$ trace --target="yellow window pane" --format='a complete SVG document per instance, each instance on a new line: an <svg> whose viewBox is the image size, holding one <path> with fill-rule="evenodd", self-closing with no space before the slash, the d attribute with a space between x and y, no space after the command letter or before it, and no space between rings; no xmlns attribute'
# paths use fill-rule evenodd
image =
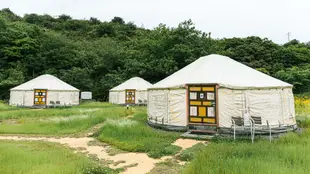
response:
<svg viewBox="0 0 310 174"><path fill-rule="evenodd" d="M201 118L198 118L190 117L190 121L193 122L201 122Z"/></svg>
<svg viewBox="0 0 310 174"><path fill-rule="evenodd" d="M201 91L201 87L190 87L190 91Z"/></svg>
<svg viewBox="0 0 310 174"><path fill-rule="evenodd" d="M211 106L212 103L209 101L204 101L203 104L205 106Z"/></svg>
<svg viewBox="0 0 310 174"><path fill-rule="evenodd" d="M206 107L199 107L199 116L206 116Z"/></svg>
<svg viewBox="0 0 310 174"><path fill-rule="evenodd" d="M201 105L201 102L199 101L190 101L190 105Z"/></svg>
<svg viewBox="0 0 310 174"><path fill-rule="evenodd" d="M203 87L202 91L214 91L214 87Z"/></svg>
<svg viewBox="0 0 310 174"><path fill-rule="evenodd" d="M203 122L206 123L215 123L215 119L211 118L203 118Z"/></svg>

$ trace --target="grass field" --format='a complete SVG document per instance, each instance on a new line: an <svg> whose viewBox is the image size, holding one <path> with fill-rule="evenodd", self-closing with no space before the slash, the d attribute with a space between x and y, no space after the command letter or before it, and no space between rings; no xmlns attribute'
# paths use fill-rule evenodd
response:
<svg viewBox="0 0 310 174"><path fill-rule="evenodd" d="M103 167L98 166L95 162L91 160L82 154L75 154L69 149L57 144L46 142L32 142L22 141L18 142L8 141L4 141L0 140L0 173L7 174L16 174L20 173L25 174L68 174L87 173L88 169L99 167L108 173L115 173L113 170Z"/></svg>
<svg viewBox="0 0 310 174"><path fill-rule="evenodd" d="M180 135L180 133L163 131L151 128L146 123L147 119L146 112L146 108L142 107L143 108L135 107L135 113L132 117L125 119L111 120L107 120L98 134L98 139L102 141L115 146L120 149L128 151L137 152L146 152L150 156L156 158L167 155L172 155L178 152L181 148L177 146L171 145Z"/></svg>
<svg viewBox="0 0 310 174"><path fill-rule="evenodd" d="M21 109L10 107L1 107L0 116L0 133L11 134L44 134L53 135L70 134L79 132L87 129L95 125L104 121L109 118L115 119L126 115L125 109L122 107L105 103L86 103L76 107L66 108L35 109Z"/></svg>
<svg viewBox="0 0 310 174"><path fill-rule="evenodd" d="M290 173L309 173L310 166L306 164L310 164L310 159L309 155L310 151L309 147L310 141L310 132L306 131L301 135L297 135L292 132L278 140L271 143L261 140L253 144L246 142L239 142L235 143L226 141L222 142L216 142L212 143L196 154L193 160L184 171L184 173L192 174L207 173L250 173L255 171L255 173L279 173L283 174Z"/></svg>
<svg viewBox="0 0 310 174"><path fill-rule="evenodd" d="M175 132L168 132L151 128L147 124L146 107L134 107L129 110L122 107L105 103L86 103L76 107L37 110L11 107L0 103L0 133L38 134L45 135L59 135L77 133L86 130L96 124L103 122L101 129L94 136L99 140L109 144L125 151L147 153L150 157L157 158L168 155L174 155L180 151L180 147L170 145L182 134ZM296 116L299 126L305 129L301 134L294 133L290 133L271 143L265 140L257 139L253 145L249 141L245 140L233 142L230 140L216 139L206 146L202 144L198 144L182 152L169 161L159 163L155 169L150 172L155 174L164 172L171 173L197 174L206 173L249 173L253 172L258 173L309 173L310 154L310 100L306 97L296 97L295 102ZM95 167L93 161L79 155L71 153L69 149L51 143L35 142L22 142L0 141L0 171L4 171L7 173L78 173L86 167ZM103 168L101 173L114 173L117 172L107 168ZM190 161L187 165L181 166L175 160ZM68 160L68 165L59 164L60 159ZM29 172L34 168L34 172Z"/></svg>

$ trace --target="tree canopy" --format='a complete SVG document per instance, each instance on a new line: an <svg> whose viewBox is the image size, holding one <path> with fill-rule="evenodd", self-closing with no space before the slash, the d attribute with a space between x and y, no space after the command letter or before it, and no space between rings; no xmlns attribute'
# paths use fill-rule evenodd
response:
<svg viewBox="0 0 310 174"><path fill-rule="evenodd" d="M93 17L88 20L78 20L64 14L57 17L47 15L27 14L22 17L15 14L9 9L1 9L0 15L0 99L8 99L10 88L43 74L48 73L54 75L80 89L93 91L93 97L98 100L107 100L108 90L131 77L138 76L154 83L166 77L202 56L214 53L225 55L262 72L293 84L295 93L302 93L310 90L310 44L293 40L282 45L277 44L266 38L252 36L244 38L235 38L213 39L210 34L197 30L191 20L182 21L177 27L168 27L164 23L151 30L139 27L132 22L127 22L120 17L115 17L110 21L101 21Z"/></svg>

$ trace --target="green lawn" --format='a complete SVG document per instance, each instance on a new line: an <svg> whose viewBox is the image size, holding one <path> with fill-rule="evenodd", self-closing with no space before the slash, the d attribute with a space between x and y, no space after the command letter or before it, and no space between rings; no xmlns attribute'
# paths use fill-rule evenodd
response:
<svg viewBox="0 0 310 174"><path fill-rule="evenodd" d="M91 160L82 154L75 154L69 149L57 144L46 142L40 142L36 141L32 142L22 141L14 142L16 141L4 141L0 140L0 173L7 174L45 174L69 174L86 173L87 169L93 168L98 166L95 162ZM109 171L106 173L115 173L111 169L100 167L102 170Z"/></svg>
<svg viewBox="0 0 310 174"><path fill-rule="evenodd" d="M125 119L113 120L107 120L98 134L98 138L99 140L115 146L120 149L128 151L137 152L146 152L150 156L155 158L167 155L172 155L178 152L181 148L177 146L171 145L180 135L180 133L163 131L149 127L146 122L147 120L146 111L146 107L135 107L133 117Z"/></svg>
<svg viewBox="0 0 310 174"><path fill-rule="evenodd" d="M76 107L59 109L47 109L41 110L21 109L4 106L0 112L0 133L28 133L50 135L68 134L73 133L80 132L91 127L96 124L103 122L103 126L94 136L101 141L126 151L147 153L151 157L158 158L167 155L173 155L180 151L180 147L170 145L182 134L175 132L169 132L151 128L147 124L146 107L134 107L130 110L126 110L124 107L102 103L86 103ZM296 106L296 111L298 118L298 125L305 128L303 134L289 133L276 140L271 143L265 140L256 139L254 145L248 140L240 140L235 142L225 139L220 139L212 141L206 146L202 144L198 144L180 153L175 159L190 161L186 166L182 167L174 160L158 164L157 167L150 173L160 173L168 169L181 173L190 174L213 173L239 173L243 174L252 173L309 173L310 169L310 147L310 119L308 119L310 108L305 101L300 101L301 105ZM49 143L12 142L0 141L0 171L4 171L7 173L26 173L35 167L34 173L48 173L53 170L53 173L76 173L86 166L93 165L85 158L71 154L69 150ZM58 163L63 158L69 161L65 168L63 168L64 162Z"/></svg>
<svg viewBox="0 0 310 174"><path fill-rule="evenodd" d="M271 143L263 140L258 141L253 144L246 142L236 142L236 143L224 141L220 142L213 142L198 153L196 155L192 162L187 166L183 173L190 174L213 173L240 173L244 174L253 172L258 174L279 173L283 174L296 173L300 174L309 173L310 169L310 155L309 157L310 150L309 146L310 142L310 132L306 131L301 136L294 133L291 133Z"/></svg>
<svg viewBox="0 0 310 174"><path fill-rule="evenodd" d="M70 134L80 132L106 120L108 118L114 119L126 116L126 112L124 108L119 106L105 103L86 103L79 106L68 108L61 108L39 109L25 109L27 108L19 109L13 109L10 107L6 109L2 109L0 112L0 133L5 134L40 134L57 135Z"/></svg>

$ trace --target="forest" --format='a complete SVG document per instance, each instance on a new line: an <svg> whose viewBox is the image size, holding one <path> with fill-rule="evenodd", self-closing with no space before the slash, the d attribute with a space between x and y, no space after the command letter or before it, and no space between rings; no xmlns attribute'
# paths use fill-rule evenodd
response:
<svg viewBox="0 0 310 174"><path fill-rule="evenodd" d="M287 82L293 84L295 94L310 92L310 42L304 44L295 39L281 45L273 42L267 38L252 36L244 38L212 38L212 33L197 30L194 24L190 19L182 22L176 27L169 27L163 23L152 29L147 29L138 26L131 22L124 21L121 17L115 17L110 21L101 21L96 18L78 20L66 15L55 17L47 15L27 14L22 17L15 14L9 9L1 9L0 14L0 100L5 100L9 98L9 89L24 82L43 74L51 74L74 86L82 91L92 91L94 99L101 101L107 100L109 89L134 76L139 76L150 82L155 83L187 65L202 56L210 54L222 54L230 57L257 70Z"/></svg>

